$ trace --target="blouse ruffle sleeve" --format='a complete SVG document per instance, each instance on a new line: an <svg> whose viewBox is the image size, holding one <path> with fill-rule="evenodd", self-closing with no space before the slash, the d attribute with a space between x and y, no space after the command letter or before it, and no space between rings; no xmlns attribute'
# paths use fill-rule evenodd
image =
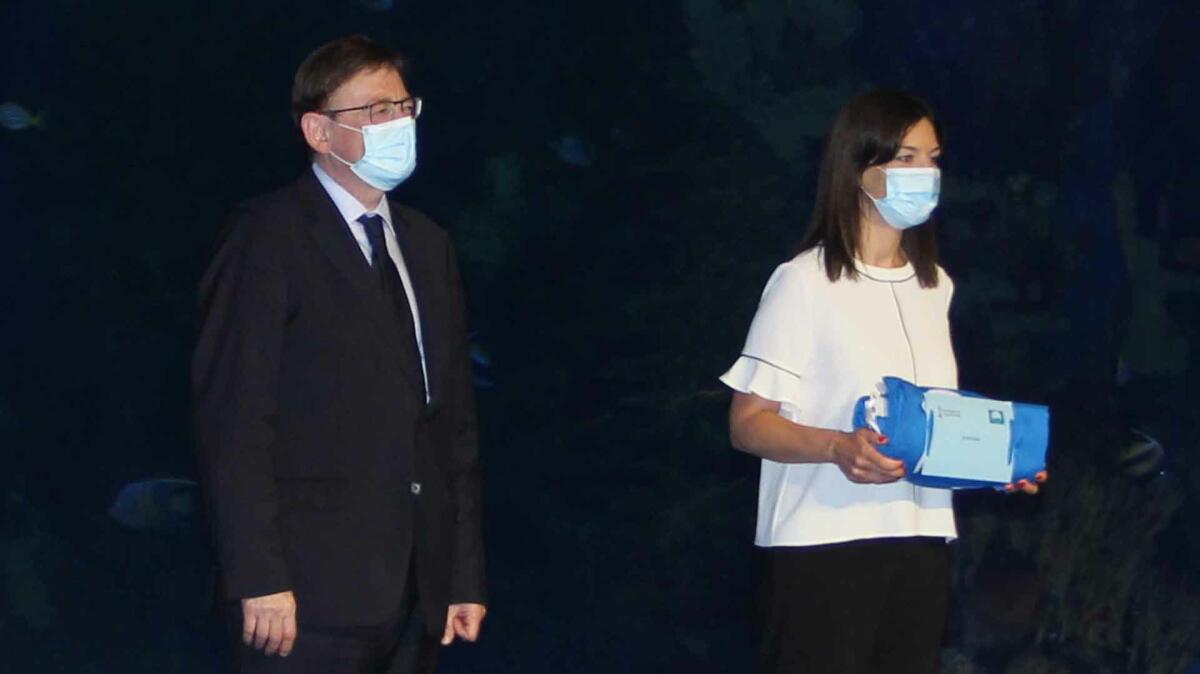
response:
<svg viewBox="0 0 1200 674"><path fill-rule="evenodd" d="M812 338L810 314L811 308L807 300L802 270L792 262L778 267L767 282L741 355L727 372L720 377L721 381L731 388L744 393L750 393L769 400L800 406L804 376L811 353Z"/></svg>

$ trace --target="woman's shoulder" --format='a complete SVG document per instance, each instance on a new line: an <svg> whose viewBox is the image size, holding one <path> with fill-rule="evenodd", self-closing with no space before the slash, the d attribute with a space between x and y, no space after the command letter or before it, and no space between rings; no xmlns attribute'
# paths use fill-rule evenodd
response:
<svg viewBox="0 0 1200 674"><path fill-rule="evenodd" d="M823 257L820 247L814 247L800 252L790 259L779 265L774 273L779 276L786 276L796 282L811 282L825 277Z"/></svg>
<svg viewBox="0 0 1200 674"><path fill-rule="evenodd" d="M937 288L946 290L944 292L953 292L954 286L954 281L942 265L938 264L936 265L937 279Z"/></svg>
<svg viewBox="0 0 1200 674"><path fill-rule="evenodd" d="M805 293L807 288L811 288L814 283L820 283L823 274L820 256L816 254L815 249L809 249L780 264L773 270L764 290L764 294L790 294Z"/></svg>

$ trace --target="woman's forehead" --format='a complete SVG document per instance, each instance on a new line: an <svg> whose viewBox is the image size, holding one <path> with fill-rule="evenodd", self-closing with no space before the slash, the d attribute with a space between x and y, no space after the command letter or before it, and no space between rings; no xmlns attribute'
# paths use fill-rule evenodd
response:
<svg viewBox="0 0 1200 674"><path fill-rule="evenodd" d="M935 129L932 123L924 117L911 127L904 136L901 142L902 147L919 150L927 150L935 148L939 145L939 140Z"/></svg>

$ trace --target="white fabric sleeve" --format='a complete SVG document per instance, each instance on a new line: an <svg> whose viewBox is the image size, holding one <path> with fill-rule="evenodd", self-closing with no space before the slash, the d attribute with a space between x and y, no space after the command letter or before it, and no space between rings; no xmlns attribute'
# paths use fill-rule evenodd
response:
<svg viewBox="0 0 1200 674"><path fill-rule="evenodd" d="M741 355L720 380L732 389L774 401L798 406L801 399L801 383L809 363L812 341L811 307L809 303L802 270L790 263L778 267L767 282Z"/></svg>
<svg viewBox="0 0 1200 674"><path fill-rule="evenodd" d="M951 307L955 288L955 284L951 278L940 265L937 268L939 280L939 287L944 287L946 296L946 308L948 314Z"/></svg>

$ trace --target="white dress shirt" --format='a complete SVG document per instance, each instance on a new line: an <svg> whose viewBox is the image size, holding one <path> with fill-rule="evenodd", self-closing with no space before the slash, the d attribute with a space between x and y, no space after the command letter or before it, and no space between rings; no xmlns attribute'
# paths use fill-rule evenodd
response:
<svg viewBox="0 0 1200 674"><path fill-rule="evenodd" d="M953 290L952 280L938 267L938 286L922 289L911 264L895 269L869 266L856 261L859 279L828 280L820 246L802 253L776 269L767 284L741 355L720 380L735 390L780 403L779 415L797 424L851 432L854 405L859 397L871 393L883 376L898 376L922 386L957 388L957 370L947 316ZM916 486L903 480L885 484L851 483L834 463L779 463L764 459L761 463L756 544L760 546L806 546L885 537L916 536L956 537L950 490Z"/></svg>
<svg viewBox="0 0 1200 674"><path fill-rule="evenodd" d="M367 209L354 197L314 162L312 168L318 180L330 197L346 222L369 265L371 258L371 247L364 225L357 220L364 214L373 214L381 216L383 220L383 231L388 253L397 268L411 311L422 370L426 402L430 400L427 368L421 328L421 321L409 274L396 238L386 194L382 197L379 204L373 209Z"/></svg>

